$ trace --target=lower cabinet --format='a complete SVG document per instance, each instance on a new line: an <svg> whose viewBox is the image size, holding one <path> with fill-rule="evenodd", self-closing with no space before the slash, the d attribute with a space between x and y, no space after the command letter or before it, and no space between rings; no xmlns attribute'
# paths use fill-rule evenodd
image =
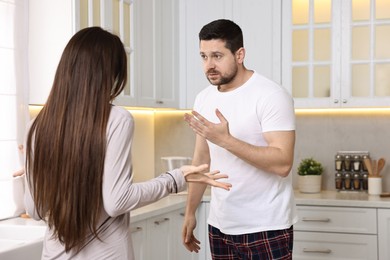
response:
<svg viewBox="0 0 390 260"><path fill-rule="evenodd" d="M373 208L335 207L297 206L297 210L299 218L298 222L294 226L294 247L293 260L306 259L357 259L378 260L378 242L377 209ZM379 258L384 260L390 258Z"/></svg>
<svg viewBox="0 0 390 260"><path fill-rule="evenodd" d="M198 255L187 250L182 243L181 230L184 218L184 207L183 209L177 210L140 221L131 223L130 227L135 259L140 260L150 260L154 259L165 260L198 260Z"/></svg>
<svg viewBox="0 0 390 260"><path fill-rule="evenodd" d="M379 260L386 260L390 259L390 209L378 209L378 242L379 256Z"/></svg>
<svg viewBox="0 0 390 260"><path fill-rule="evenodd" d="M299 219L294 226L294 243L293 260L300 260L343 259L390 260L390 208L372 208L325 206L297 205L297 211ZM181 234L185 211L184 207L154 217L131 223L131 236L136 260L211 260L208 233L207 218L210 206L209 201L203 201L200 205L197 212L197 227L194 234L201 242L201 249L198 254L187 251L182 242Z"/></svg>
<svg viewBox="0 0 390 260"><path fill-rule="evenodd" d="M203 201L198 208L197 213L198 214L197 221L197 227L196 229L197 233L197 237L201 243L200 245L201 249L198 254L198 259L201 260L211 260L210 246L208 236L208 227L207 220L209 213L210 206L210 202L208 201Z"/></svg>
<svg viewBox="0 0 390 260"><path fill-rule="evenodd" d="M134 252L135 259L147 259L146 256L147 249L146 248L146 231L147 225L146 220L142 220L131 224L130 226L132 243Z"/></svg>

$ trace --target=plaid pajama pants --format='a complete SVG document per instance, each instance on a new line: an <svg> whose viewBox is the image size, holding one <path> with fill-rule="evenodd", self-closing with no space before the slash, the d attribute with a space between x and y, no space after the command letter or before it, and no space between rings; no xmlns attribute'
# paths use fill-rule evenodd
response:
<svg viewBox="0 0 390 260"><path fill-rule="evenodd" d="M210 225L208 226L209 232L209 237L211 254L213 260L292 260L293 242L293 225L288 229L262 232L239 235L228 235L224 234L218 229Z"/></svg>

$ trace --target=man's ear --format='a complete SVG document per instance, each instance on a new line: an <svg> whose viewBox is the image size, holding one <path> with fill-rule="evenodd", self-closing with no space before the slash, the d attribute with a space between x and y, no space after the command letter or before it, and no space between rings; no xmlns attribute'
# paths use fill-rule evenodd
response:
<svg viewBox="0 0 390 260"><path fill-rule="evenodd" d="M245 54L245 49L246 48L242 47L237 50L235 56L236 54L236 58L239 63L243 63L244 62Z"/></svg>

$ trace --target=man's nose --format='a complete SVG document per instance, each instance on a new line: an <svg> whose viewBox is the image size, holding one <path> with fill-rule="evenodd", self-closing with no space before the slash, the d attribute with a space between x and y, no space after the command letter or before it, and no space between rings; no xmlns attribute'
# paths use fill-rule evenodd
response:
<svg viewBox="0 0 390 260"><path fill-rule="evenodd" d="M213 60L214 59L208 59L204 61L204 66L206 70L207 72L207 70L215 68L215 64Z"/></svg>

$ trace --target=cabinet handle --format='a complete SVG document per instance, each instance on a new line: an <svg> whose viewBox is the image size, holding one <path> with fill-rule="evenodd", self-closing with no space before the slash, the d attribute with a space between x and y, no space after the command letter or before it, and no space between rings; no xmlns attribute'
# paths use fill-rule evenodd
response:
<svg viewBox="0 0 390 260"><path fill-rule="evenodd" d="M330 249L312 248L303 248L303 252L306 253L317 253L330 254L332 251Z"/></svg>
<svg viewBox="0 0 390 260"><path fill-rule="evenodd" d="M346 104L347 103L347 99L343 99L342 102L342 103Z"/></svg>
<svg viewBox="0 0 390 260"><path fill-rule="evenodd" d="M169 220L169 218L165 218L161 220L158 220L154 221L155 226L156 225L159 225L164 222Z"/></svg>
<svg viewBox="0 0 390 260"><path fill-rule="evenodd" d="M184 217L185 215L185 213L180 213L180 216Z"/></svg>
<svg viewBox="0 0 390 260"><path fill-rule="evenodd" d="M303 217L302 220L304 222L330 222L330 218L309 218Z"/></svg>
<svg viewBox="0 0 390 260"><path fill-rule="evenodd" d="M163 104L164 102L160 100L156 100L156 104Z"/></svg>
<svg viewBox="0 0 390 260"><path fill-rule="evenodd" d="M144 229L141 227L136 227L132 229L131 228L131 233L135 233L136 232L142 231Z"/></svg>
<svg viewBox="0 0 390 260"><path fill-rule="evenodd" d="M336 104L340 102L339 101L338 99L334 99L334 103Z"/></svg>

